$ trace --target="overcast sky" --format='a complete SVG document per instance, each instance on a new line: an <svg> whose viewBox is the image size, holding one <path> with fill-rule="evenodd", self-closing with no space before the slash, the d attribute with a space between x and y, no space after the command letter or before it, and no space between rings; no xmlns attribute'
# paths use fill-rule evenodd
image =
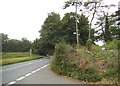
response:
<svg viewBox="0 0 120 86"><path fill-rule="evenodd" d="M63 10L62 8L64 4L64 1L67 1L65 0L0 0L0 33L4 33L9 35L7 36L12 39L19 39L19 40L24 37L31 41L36 40L34 39L39 38L40 33L38 32L41 28L41 26L46 18L48 14L49 13L55 11L53 12L59 13L63 18L64 13L74 11L74 8L70 8ZM105 0L107 4L117 4L119 0Z"/></svg>

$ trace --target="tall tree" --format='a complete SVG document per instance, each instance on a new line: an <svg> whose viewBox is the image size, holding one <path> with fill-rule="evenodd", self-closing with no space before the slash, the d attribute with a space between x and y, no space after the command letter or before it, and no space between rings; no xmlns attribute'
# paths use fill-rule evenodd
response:
<svg viewBox="0 0 120 86"><path fill-rule="evenodd" d="M42 24L42 29L40 30L41 36L40 34L39 50L38 48L39 54L52 54L50 53L54 52L54 50L56 43L58 43L63 40L67 43L74 45L76 42L76 38L74 34L73 34L75 31L75 13L72 12L68 13L65 14L62 20L60 19L60 15L53 12L49 14L48 15L48 16L45 21L43 25ZM80 17L80 15L76 15L78 16L78 23L77 21L79 27L78 28L80 31L80 35L79 35L81 39L80 40L82 45L85 45L87 38L88 34L89 26L88 18L86 17L84 17L86 16L82 14Z"/></svg>
<svg viewBox="0 0 120 86"><path fill-rule="evenodd" d="M0 34L0 35L2 39L2 43L7 42L9 39L7 34L1 33Z"/></svg>
<svg viewBox="0 0 120 86"><path fill-rule="evenodd" d="M1 43L2 41L2 48L1 46L3 52L4 50L5 52L6 44L7 43L9 39L7 34L1 33L0 32L0 36L2 40Z"/></svg>
<svg viewBox="0 0 120 86"><path fill-rule="evenodd" d="M64 25L63 26L65 36L69 36L65 38L67 39L63 39L67 41L66 42L70 43L71 44L75 44L76 42L76 38L74 34L72 33L76 32L75 29L76 31L75 26L75 16L76 14L72 12L70 13L66 13L64 17L63 16L63 20L62 20ZM78 15L78 20L77 25L78 23L78 29L80 34L79 37L80 39L79 40L81 45L85 45L86 43L87 38L88 38L89 24L88 18L86 16L82 14L81 17L78 13L77 17Z"/></svg>
<svg viewBox="0 0 120 86"><path fill-rule="evenodd" d="M102 15L99 15L97 23L96 21L96 25L98 25L98 27L95 27L99 29L97 30L96 30L98 34L97 38L98 36L98 40L103 40L105 43L109 41L113 40L113 39L118 37L117 33L118 29L117 31L117 26L115 22L116 20L117 19L113 18L113 13L109 13L109 11L105 12L106 11L102 11L101 14ZM111 9L109 8L113 6L111 6L107 6L110 7L106 9Z"/></svg>
<svg viewBox="0 0 120 86"><path fill-rule="evenodd" d="M43 53L44 54L48 53L46 54L52 54L50 53L54 52L54 47L57 42L60 42L58 41L62 38L58 37L61 35L61 27L62 29L61 25L62 27L60 19L60 15L53 12L52 12L48 14L48 16L44 22L43 26L42 24L42 29L40 31L40 46L39 53L42 54ZM43 50L44 48L44 52Z"/></svg>

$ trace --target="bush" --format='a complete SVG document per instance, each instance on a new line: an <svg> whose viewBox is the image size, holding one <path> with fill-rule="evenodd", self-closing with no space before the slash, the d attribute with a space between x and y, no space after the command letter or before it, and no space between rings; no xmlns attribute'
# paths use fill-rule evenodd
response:
<svg viewBox="0 0 120 86"><path fill-rule="evenodd" d="M75 78L81 80L85 81L94 82L101 80L101 78L100 74L98 74L95 68L95 67L92 66L94 65L93 62L91 62L94 58L91 59L89 54L84 51L86 50L81 49L78 51L77 51L69 45L65 44L65 42L63 42L58 44L57 44L55 48L55 51L54 58L52 58L51 67L53 70L60 74L61 74Z"/></svg>
<svg viewBox="0 0 120 86"><path fill-rule="evenodd" d="M92 82L100 81L102 78L97 72L94 68L83 68L79 70L78 75L78 79L81 80L85 81Z"/></svg>
<svg viewBox="0 0 120 86"><path fill-rule="evenodd" d="M118 79L118 55L116 50L116 52L108 50L106 51L101 51L97 53L96 54L96 64L95 64L97 67L98 72L101 74L103 79L107 79L109 82L116 83L117 82L116 79Z"/></svg>
<svg viewBox="0 0 120 86"><path fill-rule="evenodd" d="M88 39L86 44L88 52L89 51L92 49L92 40L90 39Z"/></svg>
<svg viewBox="0 0 120 86"><path fill-rule="evenodd" d="M117 74L118 76L118 58L118 51L113 52L115 51L114 50L110 51L111 50L102 51L100 46L93 45L91 51L85 51L85 49L83 48L78 50L78 51L69 45L68 45L64 42L63 42L56 45L55 50L54 58L52 59L51 68L58 73L61 74L75 78L81 80L91 82L95 82L100 81L105 79L113 83L113 84L117 82L116 80L118 79Z"/></svg>
<svg viewBox="0 0 120 86"><path fill-rule="evenodd" d="M104 47L108 49L109 50L117 50L118 48L119 40L114 39L114 40L109 42L104 45Z"/></svg>
<svg viewBox="0 0 120 86"><path fill-rule="evenodd" d="M91 53L95 54L101 51L102 47L98 45L92 45Z"/></svg>
<svg viewBox="0 0 120 86"><path fill-rule="evenodd" d="M59 69L61 72L61 68L60 68L59 67L59 65L61 67L63 68L64 67L65 67L68 59L66 54L71 50L69 49L73 49L72 48L70 45L66 45L65 42L61 42L63 43L56 44L55 49L54 57L52 61L52 62L51 66L52 65L55 71L57 68L58 68L59 68L58 71ZM58 66L58 67L55 67L57 66Z"/></svg>

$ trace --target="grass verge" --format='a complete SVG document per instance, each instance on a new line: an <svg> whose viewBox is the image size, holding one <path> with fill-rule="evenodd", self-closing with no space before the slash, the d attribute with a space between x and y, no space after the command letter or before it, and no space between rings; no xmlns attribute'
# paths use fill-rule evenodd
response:
<svg viewBox="0 0 120 86"><path fill-rule="evenodd" d="M6 65L13 64L21 62L33 60L43 58L43 56L41 56L33 54L32 57L27 57L29 56L25 57L20 57L6 58L0 59L0 62L2 62L2 64L1 63L0 66L3 65L2 66ZM9 52L9 54L10 54L10 53Z"/></svg>

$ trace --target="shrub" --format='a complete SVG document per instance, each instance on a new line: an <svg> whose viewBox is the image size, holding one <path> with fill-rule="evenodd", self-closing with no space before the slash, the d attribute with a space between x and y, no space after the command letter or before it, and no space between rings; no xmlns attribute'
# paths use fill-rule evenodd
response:
<svg viewBox="0 0 120 86"><path fill-rule="evenodd" d="M100 81L101 79L101 77L94 68L83 68L79 70L78 75L78 79L81 80L85 81L92 82Z"/></svg>
<svg viewBox="0 0 120 86"><path fill-rule="evenodd" d="M88 39L86 44L88 51L90 51L92 47L92 40L90 39Z"/></svg>
<svg viewBox="0 0 120 86"><path fill-rule="evenodd" d="M114 40L109 42L104 45L104 47L105 47L109 50L117 50L118 48L119 40L114 39Z"/></svg>
<svg viewBox="0 0 120 86"><path fill-rule="evenodd" d="M69 45L68 45L64 42L63 42L56 45L55 50L54 58L52 58L51 68L58 73L61 74L75 78L81 80L91 82L95 82L106 79L114 82L111 83L116 83L118 78L117 75L118 75L117 71L118 73L118 56L117 52L119 51L112 51L108 50L104 51L101 50L101 47L94 45L93 46L91 50L92 51L85 51L85 50L83 47L81 50L81 47L78 51Z"/></svg>
<svg viewBox="0 0 120 86"><path fill-rule="evenodd" d="M54 58L52 58L51 67L53 70L60 74L66 75L77 79L85 81L94 82L101 80L101 78L100 74L98 74L94 66L93 61L95 61L94 58L89 58L91 57L93 57L88 54L89 53L86 53L84 49L79 49L79 51L77 51L69 45L65 44L65 42L64 42L57 44L55 48L55 51ZM83 66L84 64L84 68Z"/></svg>

